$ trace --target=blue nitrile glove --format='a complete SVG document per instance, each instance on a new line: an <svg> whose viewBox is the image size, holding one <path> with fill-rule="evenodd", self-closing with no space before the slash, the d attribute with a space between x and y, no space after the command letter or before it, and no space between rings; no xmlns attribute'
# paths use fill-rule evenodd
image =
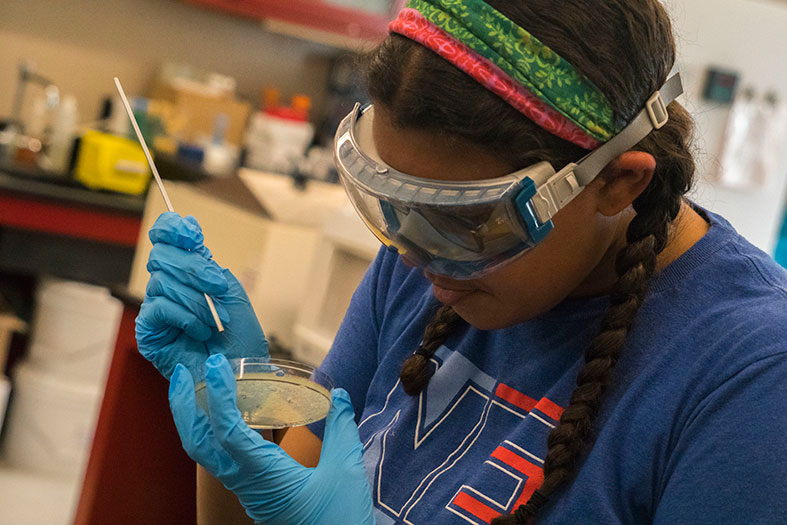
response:
<svg viewBox="0 0 787 525"><path fill-rule="evenodd" d="M166 378L171 376L176 364L182 363L197 377L202 377L202 367L209 354L222 353L230 357L268 357L268 344L247 296L237 279L228 270L223 269L212 260L211 253L203 244L203 235L197 220L190 216L183 218L173 212L166 212L159 217L148 233L153 245L148 261L147 268L151 275L146 291L146 295L136 322L136 336L139 350ZM225 329L224 333L219 333L202 292L211 296Z"/></svg>
<svg viewBox="0 0 787 525"><path fill-rule="evenodd" d="M236 382L228 362L221 354L209 357L205 364L209 416L196 406L193 380L185 367L178 365L171 379L169 392L170 406L183 446L189 456L236 494L247 513L256 522L268 525L318 524L333 525L343 523L358 525L374 524L372 498L362 459L362 448L349 395L342 389L333 389L332 406L327 416L319 464L316 468L303 467L275 444L266 440L244 422L236 405Z"/></svg>

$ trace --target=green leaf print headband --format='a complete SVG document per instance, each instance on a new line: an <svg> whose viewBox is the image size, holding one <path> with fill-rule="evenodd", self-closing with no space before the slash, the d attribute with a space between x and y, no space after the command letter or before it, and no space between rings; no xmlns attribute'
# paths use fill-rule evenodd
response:
<svg viewBox="0 0 787 525"><path fill-rule="evenodd" d="M412 39L430 48L469 74L547 130L587 149L594 149L617 134L621 129L614 124L612 108L601 91L569 63L527 31L481 0L408 0L407 6L391 24L390 30Z"/></svg>

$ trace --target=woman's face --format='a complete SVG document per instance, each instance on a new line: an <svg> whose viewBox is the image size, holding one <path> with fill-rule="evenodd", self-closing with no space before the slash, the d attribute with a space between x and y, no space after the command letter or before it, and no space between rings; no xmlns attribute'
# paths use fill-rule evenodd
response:
<svg viewBox="0 0 787 525"><path fill-rule="evenodd" d="M433 285L436 298L452 307L467 322L480 329L497 329L524 321L549 310L569 296L598 293L615 274L610 274L612 255L616 250L616 239L620 238L622 214L610 218L599 212L599 189L603 184L600 180L593 183L554 217L554 229L543 242L514 261L480 278L469 280L456 280L424 272ZM484 149L465 141L450 141L436 134L417 130L403 130L392 125L384 109L377 104L373 132L375 145L382 160L399 171L418 177L447 180L474 180L492 178L511 173L514 169Z"/></svg>

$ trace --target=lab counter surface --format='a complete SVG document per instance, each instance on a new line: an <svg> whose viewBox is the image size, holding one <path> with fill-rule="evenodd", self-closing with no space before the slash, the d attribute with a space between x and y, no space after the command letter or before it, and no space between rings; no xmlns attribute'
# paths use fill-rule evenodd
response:
<svg viewBox="0 0 787 525"><path fill-rule="evenodd" d="M0 271L32 275L49 274L64 278L106 284L125 284L129 277L145 202L144 198L91 190L33 172L0 166Z"/></svg>

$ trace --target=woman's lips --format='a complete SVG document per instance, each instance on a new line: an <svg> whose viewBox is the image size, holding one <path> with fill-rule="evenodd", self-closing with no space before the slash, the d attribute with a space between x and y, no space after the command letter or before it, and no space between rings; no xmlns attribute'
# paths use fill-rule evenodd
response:
<svg viewBox="0 0 787 525"><path fill-rule="evenodd" d="M437 300L448 306L452 306L477 290L475 287L467 287L468 282L448 280L445 278L426 271L423 273L433 283L433 293Z"/></svg>
<svg viewBox="0 0 787 525"><path fill-rule="evenodd" d="M473 293L473 290L456 290L444 288L438 285L433 283L433 292L436 299L447 306L452 306L454 305L469 295Z"/></svg>

